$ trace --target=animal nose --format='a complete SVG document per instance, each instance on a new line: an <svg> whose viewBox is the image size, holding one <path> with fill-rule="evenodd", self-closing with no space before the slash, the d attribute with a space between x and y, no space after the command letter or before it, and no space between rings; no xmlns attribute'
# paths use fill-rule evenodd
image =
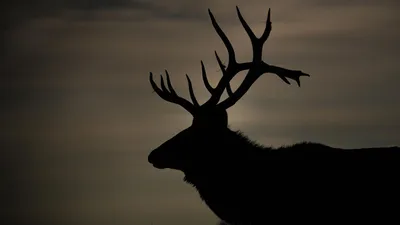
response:
<svg viewBox="0 0 400 225"><path fill-rule="evenodd" d="M151 154L154 152L151 152L148 156L148 162L152 164L153 164L154 160L154 154Z"/></svg>

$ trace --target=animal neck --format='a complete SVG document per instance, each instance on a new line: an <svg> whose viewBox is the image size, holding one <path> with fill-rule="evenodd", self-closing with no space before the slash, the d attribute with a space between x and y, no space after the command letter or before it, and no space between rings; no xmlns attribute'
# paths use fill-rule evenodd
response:
<svg viewBox="0 0 400 225"><path fill-rule="evenodd" d="M272 148L267 148L251 140L240 131L233 131L228 128L228 132L226 132L224 137L226 141L225 140L225 145L230 147L233 151L238 152L241 154L252 154L256 152L263 152L265 153L266 151L271 149Z"/></svg>
<svg viewBox="0 0 400 225"><path fill-rule="evenodd" d="M273 148L266 148L254 142L249 139L239 131L233 131L227 128L223 133L217 134L218 138L218 144L215 144L208 150L213 152L212 158L208 158L206 163L188 168L185 172L184 170L185 176L184 181L199 189L203 188L207 189L211 187L215 189L215 186L220 186L217 184L222 182L224 186L232 180L237 180L233 177L240 175L244 175L249 168L247 165L252 164L252 162L257 162L261 158L267 158Z"/></svg>

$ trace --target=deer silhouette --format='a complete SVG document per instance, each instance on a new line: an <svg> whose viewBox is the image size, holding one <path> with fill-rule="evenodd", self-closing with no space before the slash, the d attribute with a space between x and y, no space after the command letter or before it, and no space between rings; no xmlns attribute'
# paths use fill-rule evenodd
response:
<svg viewBox="0 0 400 225"><path fill-rule="evenodd" d="M250 140L239 131L232 131L228 126L227 109L235 104L261 75L268 73L274 74L290 85L289 79L296 81L300 88L300 76L310 76L298 70L291 70L268 64L262 60L262 49L271 31L270 9L268 13L265 30L259 38L252 31L236 6L239 19L250 39L253 50L253 57L251 62L240 63L236 61L235 53L231 43L216 21L210 10L208 11L212 24L228 51L229 63L224 65L215 51L215 56L223 75L215 88L210 85L207 78L205 66L201 60L202 75L205 86L212 96L201 106L196 99L189 75L187 79L191 102L179 96L172 86L168 72L166 71L166 85L161 75L161 88L156 85L150 72L150 82L153 89L162 99L179 105L188 111L193 117L192 125L161 145L149 154L148 161L158 169L170 168L184 172L184 181L196 188L201 198L220 219L230 224L285 224L292 222L314 224L376 224L400 222L399 213L399 186L397 182L397 166L400 161L400 149L396 147L345 149L336 148L317 143L305 142L278 148L264 147ZM243 81L234 92L229 83L235 75L244 70L249 70ZM225 89L229 95L225 100L219 101Z"/></svg>

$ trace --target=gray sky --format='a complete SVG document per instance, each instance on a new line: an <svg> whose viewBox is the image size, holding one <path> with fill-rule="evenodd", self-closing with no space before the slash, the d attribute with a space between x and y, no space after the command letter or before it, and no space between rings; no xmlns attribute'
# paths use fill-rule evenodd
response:
<svg viewBox="0 0 400 225"><path fill-rule="evenodd" d="M400 145L400 110L398 85L400 81L400 60L399 1L383 0L324 1L308 0L267 1L252 0L240 1L186 1L182 0L156 1L103 0L99 1L32 1L15 0L2 15L3 27L2 33L3 41L0 65L1 127L2 156L8 177L9 213L32 224L115 224L119 225L128 224L215 224L217 219L200 200L196 192L182 181L182 173L157 170L147 163L147 155L154 148L190 125L191 116L180 107L163 101L152 90L148 80L149 71L158 74L168 69L174 86L182 96L189 97L184 73L191 75L199 101L204 102L209 96L201 80L200 60L204 60L211 81L215 84L220 76L213 51L217 50L220 56L227 62L225 48L212 27L206 9L211 8L217 20L232 42L240 61L250 60L251 52L250 43L236 16L235 5L239 6L244 17L258 35L264 29L267 10L271 6L273 28L264 50L264 60L269 63L310 73L311 77L302 79L302 87L287 85L274 75L268 74L258 80L244 97L228 111L231 128L241 130L252 139L267 146L278 146L303 141L313 141L344 148ZM232 84L236 88L244 75L239 75Z"/></svg>

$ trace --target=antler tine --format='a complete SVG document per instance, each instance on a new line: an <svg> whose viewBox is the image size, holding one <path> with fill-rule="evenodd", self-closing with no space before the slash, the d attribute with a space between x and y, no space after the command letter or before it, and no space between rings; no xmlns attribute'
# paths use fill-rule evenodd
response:
<svg viewBox="0 0 400 225"><path fill-rule="evenodd" d="M160 77L161 88L163 92L163 93L172 94L172 91L170 91L166 88L163 77L162 76L161 74Z"/></svg>
<svg viewBox="0 0 400 225"><path fill-rule="evenodd" d="M217 105L223 92L226 88L230 90L229 93L232 93L230 87L227 87L232 78L239 72L238 64L236 60L235 52L231 43L216 21L216 20L212 13L210 9L208 9L209 15L211 19L212 24L217 33L223 42L228 52L228 56L229 60L227 67L225 69L225 73L217 85L213 90L212 95L208 101L204 104Z"/></svg>
<svg viewBox="0 0 400 225"><path fill-rule="evenodd" d="M177 95L171 83L168 71L166 69L165 71L167 79L167 83L169 90L173 95Z"/></svg>
<svg viewBox="0 0 400 225"><path fill-rule="evenodd" d="M264 40L257 38L252 30L244 19L238 7L239 6L236 6L237 14L240 21L242 25L249 37L252 45L253 51L253 63L262 61L262 56L263 44L265 43L266 39ZM269 33L271 26L269 26L267 25L263 33ZM270 19L270 9L268 12L268 16L267 23L271 24ZM269 28L269 32L268 30Z"/></svg>
<svg viewBox="0 0 400 225"><path fill-rule="evenodd" d="M222 62L218 55L216 51L215 50L215 55L218 63L222 72L223 77L224 76L227 76L227 74L225 66ZM226 85L226 88L228 95L229 96L233 95L232 89L229 81ZM232 77L233 79L233 76Z"/></svg>
<svg viewBox="0 0 400 225"><path fill-rule="evenodd" d="M262 35L260 38L260 41L265 42L267 40L272 29L271 16L271 10L270 7L268 10L268 14L266 24L266 26Z"/></svg>
<svg viewBox="0 0 400 225"><path fill-rule="evenodd" d="M195 96L192 85L191 81L188 75L186 74L187 81L188 83L190 96L195 107L199 107L200 106Z"/></svg>
<svg viewBox="0 0 400 225"><path fill-rule="evenodd" d="M305 76L310 77L310 75L303 72L299 70L294 70L286 69L281 67L270 65L268 65L268 72L273 73L277 75L288 84L290 84L290 82L285 78L288 78L294 80L298 85L300 88L300 78L301 76Z"/></svg>
<svg viewBox="0 0 400 225"><path fill-rule="evenodd" d="M210 93L211 94L213 94L214 90L214 89L210 84L208 80L205 68L203 61L201 61L202 76L203 80L204 83L206 88Z"/></svg>
<svg viewBox="0 0 400 225"><path fill-rule="evenodd" d="M290 84L287 78L295 80L300 87L300 76L311 76L298 70L291 70L283 68L276 66L270 65L262 61L262 52L264 44L268 38L272 28L270 16L271 16L271 12L269 8L268 15L265 29L261 37L259 38L256 37L242 16L238 7L236 7L238 16L240 21L246 32L250 38L253 49L253 58L252 62L239 63L237 66L240 71L248 69L249 70L245 78L242 83L234 93L229 97L222 102L218 104L221 107L227 109L233 105L248 91L251 86L262 74L267 73L273 73L279 76L285 83Z"/></svg>
<svg viewBox="0 0 400 225"><path fill-rule="evenodd" d="M229 82L226 87L227 92L229 97L233 96L233 92L230 84Z"/></svg>
<svg viewBox="0 0 400 225"><path fill-rule="evenodd" d="M224 44L227 49L229 57L229 64L233 64L237 62L236 61L235 52L233 47L226 35L220 27L217 22L210 9L208 9L208 12L212 22L212 24L217 33L220 37Z"/></svg>
<svg viewBox="0 0 400 225"><path fill-rule="evenodd" d="M249 26L242 16L238 7L237 5L236 8L236 9L238 17L241 23L249 37L252 42L256 41L257 39L257 38L254 33Z"/></svg>
<svg viewBox="0 0 400 225"><path fill-rule="evenodd" d="M177 95L170 81L169 75L167 71L165 69L167 79L167 83L169 90L166 88L163 77L161 75L161 89L157 86L153 79L153 75L151 71L150 74L149 79L153 89L163 100L180 105L182 107L192 114L193 116L194 114L197 106L192 104L192 103L185 99ZM193 92L192 88L188 88L192 90L190 91Z"/></svg>
<svg viewBox="0 0 400 225"><path fill-rule="evenodd" d="M205 68L203 61L201 61L202 75L203 81L207 90L212 94L214 93L214 89L210 84L208 80ZM233 92L229 82L228 83L226 87L226 88L228 95L229 96L233 95ZM221 71L223 71L222 75L223 74L224 75L225 68L221 61L220 65ZM220 61L218 56L216 52L215 53L217 57L218 58L216 59Z"/></svg>

